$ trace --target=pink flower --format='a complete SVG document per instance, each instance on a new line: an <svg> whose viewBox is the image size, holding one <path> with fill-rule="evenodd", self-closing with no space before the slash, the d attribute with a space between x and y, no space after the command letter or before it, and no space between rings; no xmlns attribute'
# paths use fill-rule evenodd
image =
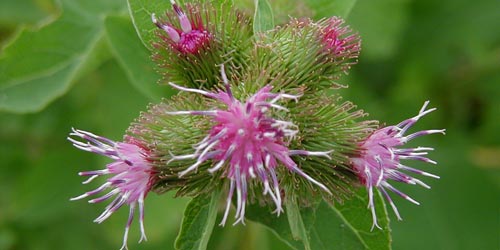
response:
<svg viewBox="0 0 500 250"><path fill-rule="evenodd" d="M425 130L404 136L405 132L412 126L422 117L437 109L435 108L425 110L429 102L426 101L417 116L403 121L395 126L388 126L377 130L366 139L360 146L360 155L351 159L354 168L361 182L366 186L369 196L369 201L368 206L371 210L373 219L373 226L380 228L377 222L373 194L374 187L381 191L391 206L398 219L401 220L398 210L387 192L389 190L409 201L415 204L420 205L417 201L393 187L388 181L392 179L396 181L414 185L417 184L429 189L431 187L420 180L406 174L402 171L405 171L439 179L440 177L402 164L400 160L417 160L429 163L437 164L425 156L434 148L425 147L407 148L398 148L414 138L424 135L439 133L444 134L445 129L435 130Z"/></svg>
<svg viewBox="0 0 500 250"><path fill-rule="evenodd" d="M195 13L191 10L189 18L173 0L171 0L172 5L179 21L180 29L175 27L174 25L170 23L160 22L153 13L151 17L154 24L159 28L167 32L168 38L163 39L167 42L175 49L185 54L194 54L199 52L201 48L206 46L210 40L211 36L204 26L200 15Z"/></svg>
<svg viewBox="0 0 500 250"><path fill-rule="evenodd" d="M225 91L220 90L216 93L208 92L203 90L186 88L170 83L170 85L182 91L198 93L223 103L227 108L201 111L187 111L167 112L172 115L200 115L211 116L215 124L211 129L209 133L202 141L195 145L195 153L187 155L173 156L171 160L196 159L195 163L178 175L183 176L194 170L206 161L211 160L214 166L208 170L211 174L222 169L223 175L230 180L230 186L227 198L225 212L221 225L225 225L234 192L236 191L237 201L235 218L237 219L235 223L244 222L245 207L247 199L249 182L256 179L262 183L264 188L263 194L271 197L276 206L275 212L279 214L282 210L281 192L277 175L275 169L281 165L285 167L290 171L296 173L330 193L326 187L303 172L297 165L290 156L297 155L321 156L329 158L329 152L314 152L302 150L290 150L287 146L288 142L299 132L292 122L275 119L268 114L271 109L287 111L285 107L278 105L277 102L283 99L292 99L297 101L299 96L282 93L278 94L271 92L272 87L268 85L262 88L244 102L241 102L234 97L222 65L221 69L222 77L225 84Z"/></svg>
<svg viewBox="0 0 500 250"><path fill-rule="evenodd" d="M349 26L343 26L344 20L338 17L332 17L326 20L326 27L322 31L322 41L326 49L338 60L343 60L349 58L356 58L359 56L360 46L360 39L358 35L352 32Z"/></svg>
<svg viewBox="0 0 500 250"><path fill-rule="evenodd" d="M96 153L106 156L114 160L114 162L107 164L106 169L92 171L80 172L79 176L90 176L90 178L82 183L87 184L99 176L110 175L106 182L98 188L71 199L72 201L88 197L102 192L107 189L111 189L111 191L100 197L89 200L89 203L98 203L109 199L114 196L114 200L107 206L105 210L94 222L101 223L109 217L116 211L125 204L129 205L130 209L128 221L125 228L122 249L127 249L127 241L129 228L133 219L137 204L139 208L139 218L141 233L141 237L140 242L146 239L144 228L144 200L151 188L154 170L146 159L147 154L144 149L134 144L122 142L115 142L106 138L95 135L85 131L74 129L70 136L79 137L87 142L82 142L69 137L68 138L74 146L85 151Z"/></svg>

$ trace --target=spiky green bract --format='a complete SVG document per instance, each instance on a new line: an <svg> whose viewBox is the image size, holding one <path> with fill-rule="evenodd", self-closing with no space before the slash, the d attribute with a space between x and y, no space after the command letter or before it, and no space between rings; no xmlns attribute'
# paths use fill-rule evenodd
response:
<svg viewBox="0 0 500 250"><path fill-rule="evenodd" d="M164 99L161 103L150 106L147 112L143 112L140 116L128 129L128 134L132 136L143 145L147 145L148 149L151 153L149 160L158 173L158 178L151 190L161 193L171 190L177 190L177 196L193 196L200 193L209 192L216 186L219 179L217 173L214 175L208 174L207 169L212 165L206 164L200 165L198 171L190 175L179 177L179 173L195 162L190 160L182 161L170 161L174 155L190 154L193 150L192 145L200 141L206 136L206 132L210 129L210 120L202 116L178 116L166 114L169 112L183 110L197 110L206 108L206 100L195 95L189 94L181 94L168 99Z"/></svg>
<svg viewBox="0 0 500 250"><path fill-rule="evenodd" d="M154 48L153 53L153 59L158 65L158 70L164 77L161 83L174 82L187 87L202 89L210 89L219 82L220 75L218 65L225 63L229 74L236 76L246 68L251 48L253 32L250 18L233 7L232 1L217 1L213 0L202 3L198 1L178 6L184 10L187 17L193 22L198 22L208 32L209 40L193 53L185 53L177 49L165 30L160 29L156 31L157 39L152 42ZM157 22L161 24L179 24L178 15L173 9L166 10L165 15L157 15Z"/></svg>
<svg viewBox="0 0 500 250"><path fill-rule="evenodd" d="M290 103L287 107L290 111L291 119L298 127L299 132L296 140L292 141L292 148L301 148L308 151L317 151L334 150L330 155L332 159L295 157L294 159L304 172L325 185L334 194L331 196L318 190L318 188L294 176L283 180L291 188L289 192L296 193L300 201L308 203L311 193L320 193L328 201L341 201L345 198L348 198L357 182L356 176L349 166L349 157L357 152L359 143L365 139L377 126L377 122L364 119L368 115L350 102L344 101L338 96L331 96L324 94L315 94L308 97L304 96L296 103Z"/></svg>
<svg viewBox="0 0 500 250"><path fill-rule="evenodd" d="M325 35L328 30L331 36L331 24L330 19L315 22L306 18L298 19L292 18L289 23L283 26L262 34L258 40L254 51L254 55L256 59L254 68L255 72L250 73L250 75L260 75L256 72L265 72L268 79L281 79L276 88L287 90L304 86L305 94L320 91L326 88L338 88L343 86L335 82L341 75L346 72L355 61L359 51L359 39L355 41L354 37L349 37L349 45L352 43L357 43L357 51L343 49L342 53L338 52L338 48L334 49L329 43L325 42ZM343 32L339 38L344 38L345 34L350 34L350 29L344 27L337 29ZM338 53L331 53L335 50Z"/></svg>

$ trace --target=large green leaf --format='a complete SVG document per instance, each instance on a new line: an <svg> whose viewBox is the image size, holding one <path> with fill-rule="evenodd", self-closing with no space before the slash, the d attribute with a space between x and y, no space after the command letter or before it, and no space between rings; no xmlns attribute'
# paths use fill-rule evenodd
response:
<svg viewBox="0 0 500 250"><path fill-rule="evenodd" d="M220 191L215 191L208 195L200 195L194 198L188 205L185 211L180 233L177 238L175 244L176 249L181 250L202 250L206 249L209 240L214 226L217 215L217 206L220 195Z"/></svg>
<svg viewBox="0 0 500 250"><path fill-rule="evenodd" d="M263 32L274 28L274 18L272 8L270 3L266 0L256 0L254 1L255 5L255 9L254 18L253 29L255 33L259 32Z"/></svg>
<svg viewBox="0 0 500 250"><path fill-rule="evenodd" d="M347 17L354 6L357 0L305 0L306 5L308 5L314 13L314 19L327 18L333 16L339 16L345 19Z"/></svg>
<svg viewBox="0 0 500 250"><path fill-rule="evenodd" d="M106 13L119 11L123 7L121 1L80 1L64 0L61 5L64 11L61 17L52 23L36 31L22 30L16 39L12 40L0 54L0 109L12 112L34 112L40 110L53 100L66 92L73 81L83 72L96 66L106 58L106 53L95 53L100 47L103 36L103 17Z"/></svg>
<svg viewBox="0 0 500 250"><path fill-rule="evenodd" d="M376 206L379 225L383 228L383 230L375 229L371 231L372 222L371 213L367 208L367 195L365 189L360 189L350 200L346 200L344 204L340 204L330 205L324 202L318 204L307 208L301 208L298 215L293 206L288 204L286 214L279 217L270 213L269 209L256 206L252 206L248 211L248 218L257 222L264 224L284 241L295 249L326 249L330 250L335 249L371 249L384 250L391 249L391 239L387 211L380 195L376 195ZM303 240L304 235L308 238Z"/></svg>
<svg viewBox="0 0 500 250"><path fill-rule="evenodd" d="M0 228L6 228L13 238L10 246L5 248L0 241L0 249L82 249L114 249L120 246L129 210L124 206L100 226L92 222L102 211L105 204L90 205L85 201L72 202L68 199L97 187L102 179L86 185L81 185L82 179L77 173L81 171L102 168L111 161L107 158L73 148L66 138L72 126L88 130L115 140L119 140L130 123L148 103L128 82L124 73L115 61L108 61L96 70L82 78L68 93L41 112L35 114L19 115L4 113L0 114L1 127L0 140L4 143L0 150L0 212ZM159 201L150 201L158 198L152 193L146 199L146 230L149 241L147 245L162 246L168 234L172 235L177 231L183 207L176 198L177 205L163 195ZM139 233L137 219L131 228L129 246L135 250ZM157 218L164 218L160 223ZM163 223L169 220L173 223Z"/></svg>
<svg viewBox="0 0 500 250"><path fill-rule="evenodd" d="M143 45L137 36L132 23L128 17L116 16L108 16L105 21L106 32L109 43L114 55L127 75L131 83L143 94L151 99L151 100L158 101L163 97L169 96L173 94L171 88L164 86L159 86L158 82L160 78L159 74L155 70L155 64L151 61L149 52Z"/></svg>

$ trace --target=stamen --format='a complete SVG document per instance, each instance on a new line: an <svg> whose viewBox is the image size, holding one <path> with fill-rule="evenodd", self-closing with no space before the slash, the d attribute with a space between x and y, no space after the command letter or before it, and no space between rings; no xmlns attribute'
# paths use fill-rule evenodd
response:
<svg viewBox="0 0 500 250"><path fill-rule="evenodd" d="M236 219L239 216L241 208L242 203L241 184L240 166L237 164L236 164L234 169L235 171L234 178L236 183L237 201L237 206L235 216Z"/></svg>
<svg viewBox="0 0 500 250"><path fill-rule="evenodd" d="M428 109L430 110L425 110L425 109L429 103L429 101L426 101L420 111L418 115L412 118L406 120L397 125L397 127L401 128L401 129L398 134L400 136L401 136L412 126L421 118L426 115L436 110L436 108Z"/></svg>
<svg viewBox="0 0 500 250"><path fill-rule="evenodd" d="M220 161L212 168L211 168L207 170L212 174L216 171L218 170L224 165L225 161L226 160L222 160Z"/></svg>
<svg viewBox="0 0 500 250"><path fill-rule="evenodd" d="M402 219L397 208L395 204L392 200L391 198L385 189L386 188L380 187L380 189L387 200L388 201L397 217L397 219L401 221Z"/></svg>
<svg viewBox="0 0 500 250"><path fill-rule="evenodd" d="M171 158L168 162L167 160L167 165L171 163L172 161L179 160L192 159L196 158L196 154L182 155L177 156L172 154L173 153L169 152L171 156Z"/></svg>
<svg viewBox="0 0 500 250"><path fill-rule="evenodd" d="M332 194L328 188L321 183L315 180L311 177L303 172L296 166L292 168L293 171L297 173L301 176L305 178L309 181L316 185L322 189L329 194L332 195Z"/></svg>
<svg viewBox="0 0 500 250"><path fill-rule="evenodd" d="M185 13L181 11L179 7L176 5L174 5L174 7L176 10L176 11L178 14L179 21L181 28L184 33L188 33L192 31L192 26L188 18Z"/></svg>
<svg viewBox="0 0 500 250"><path fill-rule="evenodd" d="M208 97L212 98L216 98L216 95L210 92L204 91L204 90L189 88L183 87L179 85L177 85L171 82L167 83L174 88L175 88L181 91L196 93L201 94Z"/></svg>
<svg viewBox="0 0 500 250"><path fill-rule="evenodd" d="M368 206L371 211L373 223L371 229L372 232L375 226L376 227L380 229L383 229L378 225L377 221L376 210L375 210L373 194L373 187L371 186L370 185L368 189L369 201Z"/></svg>
<svg viewBox="0 0 500 250"><path fill-rule="evenodd" d="M416 178L411 177L411 180L423 187L427 189L431 189L431 187L422 181Z"/></svg>
<svg viewBox="0 0 500 250"><path fill-rule="evenodd" d="M231 98L229 99L234 100L234 97L231 90L230 84L228 80L227 76L225 72L225 68L224 64L222 64L220 65L221 75L224 85L226 89L226 94Z"/></svg>
<svg viewBox="0 0 500 250"><path fill-rule="evenodd" d="M104 137L99 136L89 132L72 128L73 133L70 133L70 135L77 136L83 139L89 140L86 138L91 138L96 139L98 143L103 144L107 144L111 146L109 147L114 147L116 144L117 143Z"/></svg>
<svg viewBox="0 0 500 250"><path fill-rule="evenodd" d="M436 179L440 179L440 177L436 175L425 172L417 169L413 168L400 164L399 163L398 167L405 170L418 174L425 176L431 177Z"/></svg>
<svg viewBox="0 0 500 250"><path fill-rule="evenodd" d="M410 152L427 151L433 151L434 149L435 148L425 147L419 147L415 148L399 149L394 149L393 151L397 153L405 153Z"/></svg>
<svg viewBox="0 0 500 250"><path fill-rule="evenodd" d="M94 175L92 176L85 181L82 182L82 184L88 184L89 183L99 176L100 175Z"/></svg>
<svg viewBox="0 0 500 250"><path fill-rule="evenodd" d="M379 170L380 172L379 177L377 181L376 186L378 187L382 181L384 176L384 168L382 162L382 161L379 155L377 155L374 157L377 162L379 166Z"/></svg>
<svg viewBox="0 0 500 250"><path fill-rule="evenodd" d="M290 150L289 153L289 155L301 155L312 156L316 156L325 157L331 160L331 156L328 154L330 154L335 150L323 151L315 151L297 150Z"/></svg>
<svg viewBox="0 0 500 250"><path fill-rule="evenodd" d="M204 142L199 144L199 146L195 148L198 150L195 152L197 152L202 148L203 148L226 135L228 128L224 128L215 135L211 137L207 137L207 140L204 140Z"/></svg>
<svg viewBox="0 0 500 250"><path fill-rule="evenodd" d="M180 37L179 33L173 28L167 25L160 23L157 19L155 13L152 13L151 17L153 24L154 24L159 28L165 31L170 38L170 39L176 43L180 41L181 38Z"/></svg>
<svg viewBox="0 0 500 250"><path fill-rule="evenodd" d="M139 242L146 241L147 241L147 239L144 227L144 194L141 194L139 200L138 198L139 210L139 219L141 235Z"/></svg>
<svg viewBox="0 0 500 250"><path fill-rule="evenodd" d="M94 195L102 191L111 185L111 182L107 182L105 183L99 187L91 191L85 193L77 197L71 198L70 201L73 201L88 197L89 196Z"/></svg>
<svg viewBox="0 0 500 250"><path fill-rule="evenodd" d="M109 174L109 170L107 169L102 169L104 170L87 171L77 173L81 176L90 176L88 175L92 176L89 178L91 178L96 175L99 176Z"/></svg>
<svg viewBox="0 0 500 250"><path fill-rule="evenodd" d="M216 171L221 168L227 159L231 156L233 152L236 148L236 145L234 144L232 144L228 149L223 157L221 161L218 162L216 166L208 170L211 174L212 173Z"/></svg>
<svg viewBox="0 0 500 250"><path fill-rule="evenodd" d="M128 250L127 242L128 238L129 229L128 225L125 229L125 231L122 245L120 249L121 250Z"/></svg>
<svg viewBox="0 0 500 250"><path fill-rule="evenodd" d="M270 189L270 194L273 194L272 197L274 196L275 199L276 209L274 212L279 216L280 212L284 211L283 210L282 207L281 194L279 188L278 180L277 179L276 174L273 168L270 168L269 170L273 184L274 188L274 195Z"/></svg>
<svg viewBox="0 0 500 250"><path fill-rule="evenodd" d="M226 199L226 206L222 221L220 221L222 222L218 225L223 226L225 225L231 204L231 200L234 190L234 180L231 180L230 182L230 186L228 195Z"/></svg>
<svg viewBox="0 0 500 250"><path fill-rule="evenodd" d="M247 192L246 175L243 173L240 178L240 188L237 187L237 192L240 192L240 194L237 193L238 197L238 205L237 209L236 216L235 218L239 218L232 224L235 225L241 222L245 226L244 219L246 203ZM238 186L238 181L237 184Z"/></svg>
<svg viewBox="0 0 500 250"><path fill-rule="evenodd" d="M291 127L298 128L298 126L291 122L287 121L278 120L274 120L273 122L274 123L270 125L273 127L283 127L281 128Z"/></svg>
<svg viewBox="0 0 500 250"><path fill-rule="evenodd" d="M216 110L210 110L206 111L169 111L165 112L166 114L171 115L201 115L212 116L216 116L218 111Z"/></svg>
<svg viewBox="0 0 500 250"><path fill-rule="evenodd" d="M196 162L185 170L179 173L178 176L181 177L182 177L188 173L195 169L204 162L201 161L198 161Z"/></svg>
<svg viewBox="0 0 500 250"><path fill-rule="evenodd" d="M117 188L115 189L114 189L108 193L104 195L101 197L87 201L90 203L98 203L106 200L120 192L121 191Z"/></svg>
<svg viewBox="0 0 500 250"><path fill-rule="evenodd" d="M130 204L130 206L129 215L125 229L125 233L124 234L122 248L120 249L128 249L127 246L128 237L129 229L134 217L135 207L135 205L137 204L134 203Z"/></svg>
<svg viewBox="0 0 500 250"><path fill-rule="evenodd" d="M419 156L413 156L399 155L400 159L404 159L417 160L422 161L428 163L435 164L433 165L437 164L437 162L425 157Z"/></svg>
<svg viewBox="0 0 500 250"><path fill-rule="evenodd" d="M442 130L430 130L420 131L409 135L402 138L405 138L405 141L409 141L417 137L425 135L440 133L444 135L445 135L445 129L440 129Z"/></svg>
<svg viewBox="0 0 500 250"><path fill-rule="evenodd" d="M417 205L419 205L421 204L407 195L398 190L388 183L384 181L383 186L387 188L398 195L407 200Z"/></svg>

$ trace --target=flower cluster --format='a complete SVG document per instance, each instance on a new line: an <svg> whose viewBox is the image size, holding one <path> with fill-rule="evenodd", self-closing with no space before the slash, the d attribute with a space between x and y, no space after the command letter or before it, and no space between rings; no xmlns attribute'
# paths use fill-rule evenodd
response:
<svg viewBox="0 0 500 250"><path fill-rule="evenodd" d="M202 197L213 192L224 192L226 196L224 213L220 225L226 224L233 202L236 210L234 224L245 223L245 215L249 203L270 204L278 217L291 202L305 207L322 199L331 202L350 198L358 182L366 187L374 227L378 227L374 201L375 190L379 190L385 197L400 220L400 215L387 191L391 191L414 203L418 203L392 186L389 180L430 188L427 184L405 173L409 172L436 178L440 177L403 165L402 160L415 160L436 163L426 157L430 147L401 148L406 142L423 135L438 133L444 134L444 130L426 130L407 135L406 131L421 118L436 109L426 109L429 102L425 103L418 115L393 126L378 128L378 122L366 119L367 114L350 102L342 100L338 95L329 94L324 90L341 86L337 81L357 60L360 49L360 38L337 16L318 21L291 18L289 22L272 30L254 33L251 18L236 10L230 0L214 3L194 3L181 6L171 0L172 8L162 15L152 14L151 19L157 38L151 41L153 58L168 85L180 93L172 97L151 105L130 126L123 142L118 142L83 131L73 129L68 138L77 148L109 157L114 161L104 169L79 173L89 178L84 185L101 176L109 176L103 185L70 200L79 200L109 190L105 195L88 201L94 204L115 197L95 221L100 224L126 203L130 209L129 218L125 228L122 249L126 249L129 229L138 206L141 241L146 239L144 228L144 201L150 191L158 193L174 190L177 196Z"/></svg>

